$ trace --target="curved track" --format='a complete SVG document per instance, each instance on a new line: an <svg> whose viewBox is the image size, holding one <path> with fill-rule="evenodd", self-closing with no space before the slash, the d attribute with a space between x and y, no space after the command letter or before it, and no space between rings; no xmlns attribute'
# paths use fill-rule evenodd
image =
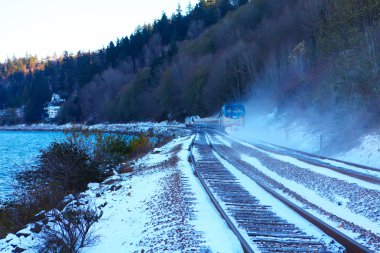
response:
<svg viewBox="0 0 380 253"><path fill-rule="evenodd" d="M325 168L345 175L365 181L371 183L376 184L380 184L380 178L372 175L366 174L366 171L371 171L375 172L380 173L380 169L343 161L337 159L329 158L292 149L283 147L265 142L255 142L250 144L257 148L267 152L276 154L281 155L289 156L295 158L300 161L323 168ZM352 166L362 170L363 172L356 171L346 168L340 166L336 166L332 165L327 162L323 162L322 160L329 160L350 166ZM238 141L225 134L222 135L235 141ZM218 134L222 133L215 131L213 131Z"/></svg>
<svg viewBox="0 0 380 253"><path fill-rule="evenodd" d="M241 242L245 252L253 252L258 250L262 252L322 252L329 246L315 238L307 234L295 225L281 218L274 212L270 206L263 205L256 197L252 195L242 186L238 180L223 164L220 159L229 160L226 154L218 153L208 141L205 133L201 131L191 146L193 150L194 146L199 154L195 158L191 151L191 161L196 174L205 188L213 203ZM348 252L370 252L369 250L313 216L281 196L268 187L256 181L259 186L318 228L345 247Z"/></svg>
<svg viewBox="0 0 380 253"><path fill-rule="evenodd" d="M362 180L367 182L376 184L380 184L380 178L363 173L355 171L349 169L331 165L332 164L325 163L317 159L328 159L324 157L310 154L307 153L284 148L280 149L273 149L268 146L260 144L255 144L257 148L273 153L283 155L290 155L295 158L303 162L310 163L308 164L314 165L332 170L342 174ZM334 159L330 159L330 160L361 168L364 170L371 170L376 172L380 172L380 170L355 164L350 164L346 162ZM314 159L313 158L318 158Z"/></svg>
<svg viewBox="0 0 380 253"><path fill-rule="evenodd" d="M314 158L324 160L329 160L356 167L360 168L364 170L368 170L378 172L380 172L380 169L362 165L350 162L340 160L333 158L326 157L319 155L309 153L293 149L289 148L287 148L277 145L265 142L261 142L264 144L266 144L266 146L265 148L269 150L267 151L274 151L274 149L270 149L270 146L276 147L277 148L281 150L281 149L288 153L290 152L295 154L296 156L297 154L302 155L307 157ZM280 152L282 151L278 151L276 152Z"/></svg>

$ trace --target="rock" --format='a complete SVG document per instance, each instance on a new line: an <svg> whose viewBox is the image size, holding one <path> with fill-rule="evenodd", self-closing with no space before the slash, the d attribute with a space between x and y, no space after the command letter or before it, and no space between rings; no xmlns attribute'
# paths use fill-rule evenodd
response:
<svg viewBox="0 0 380 253"><path fill-rule="evenodd" d="M103 180L103 184L108 185L114 184L115 182L120 180L121 179L120 176L117 176L115 175L109 178L104 181Z"/></svg>
<svg viewBox="0 0 380 253"><path fill-rule="evenodd" d="M96 197L101 197L101 195L102 194L98 193L97 192Z"/></svg>
<svg viewBox="0 0 380 253"><path fill-rule="evenodd" d="M132 167L127 167L129 166L125 167L124 167L119 170L119 173L122 174L129 173L133 172L133 171Z"/></svg>
<svg viewBox="0 0 380 253"><path fill-rule="evenodd" d="M16 253L20 253L26 251L24 250L27 250L22 248L18 246L11 252Z"/></svg>
<svg viewBox="0 0 380 253"><path fill-rule="evenodd" d="M112 187L108 190L112 191L116 191L120 189L121 187L122 189L122 185L117 185L119 186L112 185Z"/></svg>
<svg viewBox="0 0 380 253"><path fill-rule="evenodd" d="M155 154L161 153L161 149L159 148L155 148L152 153Z"/></svg>
<svg viewBox="0 0 380 253"><path fill-rule="evenodd" d="M107 177L110 177L118 174L112 169L108 169L105 173L106 178Z"/></svg>
<svg viewBox="0 0 380 253"><path fill-rule="evenodd" d="M7 243L9 243L13 240L17 240L18 241L19 240L17 236L13 234L12 235L11 233L7 235L5 239Z"/></svg>
<svg viewBox="0 0 380 253"><path fill-rule="evenodd" d="M44 218L42 221L43 224L46 225L48 224L49 220L48 218Z"/></svg>
<svg viewBox="0 0 380 253"><path fill-rule="evenodd" d="M107 202L105 202L97 207L100 209L103 208L107 205Z"/></svg>
<svg viewBox="0 0 380 253"><path fill-rule="evenodd" d="M68 194L70 195L65 196L63 200L57 205L57 209L59 210L63 210L66 206L74 200L75 200L75 198L72 194Z"/></svg>
<svg viewBox="0 0 380 253"><path fill-rule="evenodd" d="M68 194L70 195L65 196L63 200L63 201L68 203L76 198L71 194Z"/></svg>
<svg viewBox="0 0 380 253"><path fill-rule="evenodd" d="M29 230L32 232L37 234L41 232L42 230L42 225L38 224L40 223L35 223L34 226Z"/></svg>
<svg viewBox="0 0 380 253"><path fill-rule="evenodd" d="M78 195L77 196L77 200L87 198L88 196L89 195L84 192L82 192Z"/></svg>
<svg viewBox="0 0 380 253"><path fill-rule="evenodd" d="M44 211L42 211L40 212L34 216L33 220L32 220L33 222L40 221L46 218L46 212Z"/></svg>
<svg viewBox="0 0 380 253"><path fill-rule="evenodd" d="M75 203L76 206L80 206L87 205L89 202L89 200L85 199L78 199Z"/></svg>
<svg viewBox="0 0 380 253"><path fill-rule="evenodd" d="M97 190L99 188L100 184L98 183L89 183L88 185L88 189L92 190L93 191Z"/></svg>
<svg viewBox="0 0 380 253"><path fill-rule="evenodd" d="M22 236L26 238L26 237L30 236L31 233L27 232L22 232L22 230L16 233L17 238L18 237L21 237Z"/></svg>
<svg viewBox="0 0 380 253"><path fill-rule="evenodd" d="M103 183L107 185L115 184L114 183L118 180L112 179L110 179L103 182Z"/></svg>

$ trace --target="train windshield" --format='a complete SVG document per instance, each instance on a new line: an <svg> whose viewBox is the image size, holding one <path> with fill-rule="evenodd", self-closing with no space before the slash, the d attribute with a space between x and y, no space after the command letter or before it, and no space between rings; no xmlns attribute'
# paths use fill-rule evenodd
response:
<svg viewBox="0 0 380 253"><path fill-rule="evenodd" d="M233 116L237 116L242 117L245 115L245 110L243 105L238 104L236 105L225 105L224 108L224 112L225 116L229 117Z"/></svg>

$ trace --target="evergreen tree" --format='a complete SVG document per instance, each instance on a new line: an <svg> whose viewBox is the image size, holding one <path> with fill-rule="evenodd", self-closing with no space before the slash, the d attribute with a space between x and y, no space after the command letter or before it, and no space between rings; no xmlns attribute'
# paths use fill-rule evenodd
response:
<svg viewBox="0 0 380 253"><path fill-rule="evenodd" d="M110 65L115 66L117 58L117 50L113 41L111 41L108 46L106 50L106 57L107 63L112 64Z"/></svg>
<svg viewBox="0 0 380 253"><path fill-rule="evenodd" d="M0 84L0 110L6 109L5 108L7 101L7 92L4 86Z"/></svg>
<svg viewBox="0 0 380 253"><path fill-rule="evenodd" d="M230 0L219 0L218 2L218 6L221 16L224 17L227 13L233 9L233 5L231 4Z"/></svg>
<svg viewBox="0 0 380 253"><path fill-rule="evenodd" d="M172 38L172 35L171 26L166 14L164 13L163 13L161 18L157 23L157 29L161 37L163 46L164 45L168 45Z"/></svg>
<svg viewBox="0 0 380 253"><path fill-rule="evenodd" d="M44 76L42 71L38 71L40 72L35 73L35 76L33 80L29 99L26 105L25 110L25 120L27 123L31 123L42 120L44 113L44 107L45 103L49 101L51 95L46 78Z"/></svg>

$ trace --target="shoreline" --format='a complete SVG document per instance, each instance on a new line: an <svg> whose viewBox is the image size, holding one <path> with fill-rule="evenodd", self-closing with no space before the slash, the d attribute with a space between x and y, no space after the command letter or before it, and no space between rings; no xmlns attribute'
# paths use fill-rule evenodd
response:
<svg viewBox="0 0 380 253"><path fill-rule="evenodd" d="M29 125L25 124L14 125L0 126L0 131L8 132L12 131L19 132L27 131L52 132L79 131L77 132L86 131L98 131L104 133L128 133L134 135L136 135L149 132L153 135L158 135L167 136L173 134L177 135L175 131L181 131L186 130L186 126L184 124L176 122L137 122L133 123L107 124L106 123L90 125L82 124L73 124L69 123L62 125L40 123L42 124L33 124Z"/></svg>
<svg viewBox="0 0 380 253"><path fill-rule="evenodd" d="M42 124L24 125L26 124L9 126L0 126L0 133L6 134L8 132L31 133L35 132L46 133L60 133L64 134L72 132L92 131L104 134L110 133L113 134L123 134L133 136L138 136L141 134L145 134L151 139L152 143L156 143L159 140L164 140L177 137L186 134L190 131L180 124L176 123L172 124L164 123L138 122L139 123L117 124L106 124L88 125L74 124L76 125L68 124L62 125ZM6 202L13 199L11 196L6 198L0 198L0 208Z"/></svg>

